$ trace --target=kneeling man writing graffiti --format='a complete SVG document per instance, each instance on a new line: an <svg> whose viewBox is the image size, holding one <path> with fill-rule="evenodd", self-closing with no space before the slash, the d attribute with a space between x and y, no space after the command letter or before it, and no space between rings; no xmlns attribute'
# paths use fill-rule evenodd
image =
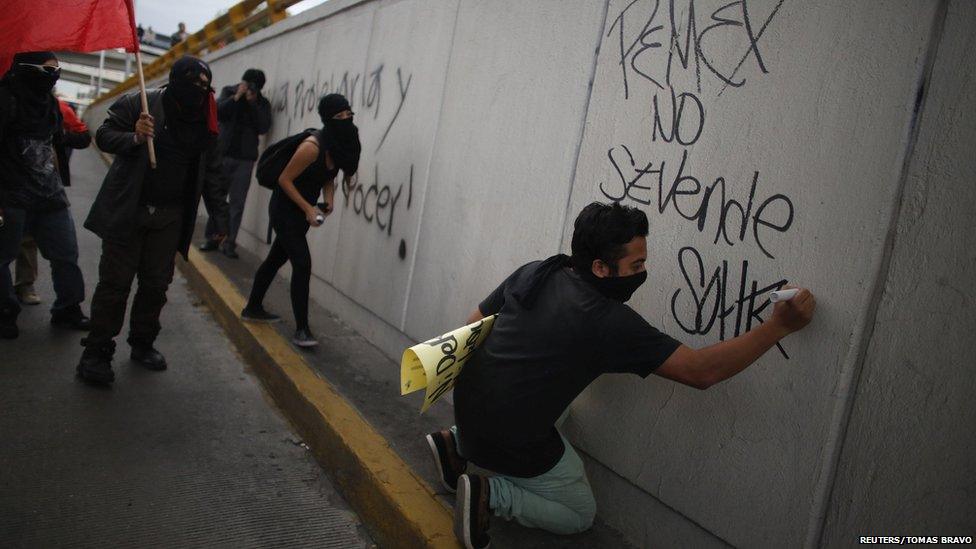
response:
<svg viewBox="0 0 976 549"><path fill-rule="evenodd" d="M575 221L571 257L560 255L521 266L482 302L467 322L497 314L490 335L465 365L454 386L455 427L426 435L445 486L456 493L455 532L468 549L488 546L489 517L493 515L559 534L585 532L595 519L595 501L580 458L554 426L562 413L589 384L604 373L654 374L702 390L742 372L785 336L806 326L812 318L816 303L810 291L800 288L791 299L777 302L768 321L739 336L698 350L687 347L650 325L625 303L646 279L648 220L642 211L628 207L593 203L585 207ZM494 473L490 476L465 474L468 461Z"/></svg>

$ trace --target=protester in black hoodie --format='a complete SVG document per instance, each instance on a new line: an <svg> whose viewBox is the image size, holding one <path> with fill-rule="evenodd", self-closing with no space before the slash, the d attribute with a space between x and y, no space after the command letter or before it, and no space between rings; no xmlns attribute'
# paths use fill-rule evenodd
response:
<svg viewBox="0 0 976 549"><path fill-rule="evenodd" d="M75 228L64 187L69 181L68 164L65 152L60 109L52 90L60 75L57 57L51 52L29 52L17 54L10 69L0 82L0 217L3 221L0 231L0 338L13 339L20 334L15 321L21 309L14 294L9 266L17 256L25 233L33 236L43 256L50 262L56 299L51 310L53 324L83 330L88 330L89 321L80 308L85 293L83 277L77 263L78 249Z"/></svg>
<svg viewBox="0 0 976 549"><path fill-rule="evenodd" d="M220 134L219 138L225 182L228 186L229 218L228 234L221 247L226 256L237 259L236 238L241 222L255 161L258 157L258 136L268 133L271 122L271 104L260 92L266 82L264 72L251 68L245 71L240 84L224 87L217 102L217 108ZM218 248L216 224L211 216L206 227L206 242L200 246L201 251L212 251Z"/></svg>
<svg viewBox="0 0 976 549"><path fill-rule="evenodd" d="M256 273L248 303L242 313L244 321L271 322L279 320L278 316L263 310L263 299L276 273L285 262L292 262L291 300L297 327L292 342L301 347L317 346L317 341L311 333L308 324L308 301L311 270L311 256L305 235L310 227L318 227L334 209L335 178L339 170L343 170L343 186L349 188L353 185L352 178L358 168L361 149L357 128L353 123L353 113L347 99L339 94L328 94L321 98L318 109L324 127L307 138L301 143L279 178L279 186L274 189L269 208L270 222L276 236L268 255ZM324 206L320 209L317 203L321 192L324 196Z"/></svg>
<svg viewBox="0 0 976 549"><path fill-rule="evenodd" d="M116 100L95 137L100 150L116 155L84 225L103 239L98 282L92 301L92 330L82 343L86 347L76 370L85 381L110 384L114 379L111 363L115 348L114 338L121 332L130 287L137 274L140 281L131 312L128 342L131 347L131 359L154 371L167 368L165 357L152 346L161 328L159 318L174 271L175 253L187 256L201 195L216 218L221 234L226 231L226 204L223 200L220 161L216 146L216 115L209 66L201 60L187 56L174 62L166 88L148 91L149 114L142 113L138 91ZM150 169L146 143L153 136L158 167Z"/></svg>

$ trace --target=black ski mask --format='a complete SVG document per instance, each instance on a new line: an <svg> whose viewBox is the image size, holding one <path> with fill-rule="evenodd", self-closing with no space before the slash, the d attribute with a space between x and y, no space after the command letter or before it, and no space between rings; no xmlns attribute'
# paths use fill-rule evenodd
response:
<svg viewBox="0 0 976 549"><path fill-rule="evenodd" d="M169 82L163 95L163 103L167 130L171 131L177 142L192 149L203 149L208 145L211 136L207 126L208 102L210 89L199 86L201 73L210 81L212 76L209 66L201 60L190 56L184 56L175 62L170 71Z"/></svg>
<svg viewBox="0 0 976 549"><path fill-rule="evenodd" d="M332 118L337 114L352 109L347 99L340 94L327 94L320 99L318 110L324 126L322 134L326 149L329 151L336 166L342 170L345 177L350 177L357 172L361 153L361 145L358 133L358 128L354 125L352 117L340 120Z"/></svg>
<svg viewBox="0 0 976 549"><path fill-rule="evenodd" d="M51 92L60 76L60 69L46 68L38 68L45 63L56 58L53 52L24 52L15 55L10 69L4 76L3 81L15 98L17 106L16 117L12 124L15 132L34 138L47 138L57 131L59 107Z"/></svg>
<svg viewBox="0 0 976 549"><path fill-rule="evenodd" d="M647 272L643 271L632 275L624 276L614 276L602 278L596 276L590 271L579 273L581 277L595 287L596 290L609 299L615 300L623 303L629 300L633 294L647 279Z"/></svg>

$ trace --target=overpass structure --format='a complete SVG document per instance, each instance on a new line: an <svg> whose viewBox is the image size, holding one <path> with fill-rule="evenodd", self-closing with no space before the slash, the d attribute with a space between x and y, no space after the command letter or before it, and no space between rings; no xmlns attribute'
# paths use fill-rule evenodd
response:
<svg viewBox="0 0 976 549"><path fill-rule="evenodd" d="M114 88L123 82L136 71L135 62L135 56L120 49L114 49L103 52L76 52L68 51L56 52L62 69L61 79L67 81L96 88L101 81L101 89L97 95L103 90ZM154 46L142 44L140 47L144 65L152 62L164 54L167 50Z"/></svg>
<svg viewBox="0 0 976 549"><path fill-rule="evenodd" d="M226 12L208 23L201 29L166 51L159 52L155 59L147 63L144 58L144 76L147 81L164 76L173 62L185 55L202 55L214 52L253 33L288 17L287 8L303 0L241 0ZM123 75L121 80L108 92L99 96L96 101L102 101L139 85L137 74ZM115 72L114 77L121 76Z"/></svg>
<svg viewBox="0 0 976 549"><path fill-rule="evenodd" d="M163 76L175 60L184 55L201 55L218 50L288 16L286 8L303 0L241 0L226 12L205 25L203 29L189 35L187 39L168 48L159 47L158 43L148 43L143 41L140 45L145 76L147 80ZM101 101L132 88L138 85L134 56L120 49L101 52L58 52L63 80L92 87L93 102L80 98L71 101L84 104Z"/></svg>

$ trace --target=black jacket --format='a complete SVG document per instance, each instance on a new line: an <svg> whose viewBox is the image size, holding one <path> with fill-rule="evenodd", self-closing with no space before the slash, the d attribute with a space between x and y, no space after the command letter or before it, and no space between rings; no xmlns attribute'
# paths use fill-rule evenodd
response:
<svg viewBox="0 0 976 549"><path fill-rule="evenodd" d="M223 155L232 158L246 160L257 160L258 136L268 132L271 124L271 104L263 95L258 94L257 100L252 104L245 99L235 100L234 96L237 89L236 85L223 87L217 105L220 128L220 149Z"/></svg>
<svg viewBox="0 0 976 549"><path fill-rule="evenodd" d="M29 177L25 168L19 162L16 155L9 148L13 143L8 139L9 125L16 119L18 108L16 99L5 86L0 85L0 147L4 148L0 153L0 169L3 173L0 179L0 206L25 206L31 201L25 189ZM86 132L63 132L60 110L57 112L58 128L53 137L53 144L58 162L59 174L64 187L70 186L70 178L69 159L66 147L81 149L85 148L91 143L91 136ZM50 206L57 208L68 206L66 199L63 204Z"/></svg>
<svg viewBox="0 0 976 549"><path fill-rule="evenodd" d="M148 147L134 142L134 127L141 111L141 104L138 91L119 98L108 111L108 116L96 133L96 144L102 151L113 154L115 158L105 178L84 226L103 239L125 244L127 236L135 230L145 174L149 168ZM212 217L216 221L219 232L227 234L227 204L222 178L221 162L215 139L208 150L201 154L193 193L187 193L184 202L182 232L178 251L186 258L196 221L199 202L202 196ZM165 123L161 89L147 91L150 112L156 127L163 127Z"/></svg>

